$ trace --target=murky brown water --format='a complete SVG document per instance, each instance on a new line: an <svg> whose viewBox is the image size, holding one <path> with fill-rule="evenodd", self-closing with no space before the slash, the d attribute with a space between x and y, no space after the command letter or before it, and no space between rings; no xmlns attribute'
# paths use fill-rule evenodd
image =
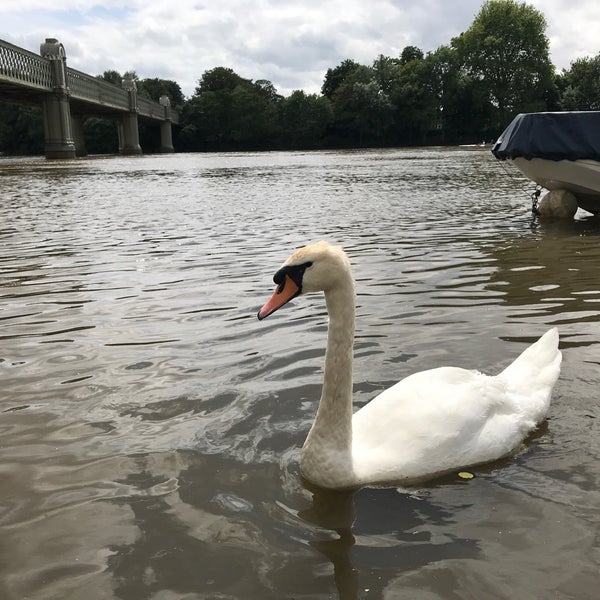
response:
<svg viewBox="0 0 600 600"><path fill-rule="evenodd" d="M488 150L424 149L374 152L195 155L92 159L63 162L0 159L0 597L8 599L268 599L290 598L483 599L595 598L600 584L600 435L600 223L580 215L574 223L531 227L525 181L495 162ZM365 489L353 494L309 492L299 479L298 452L312 420L319 395L326 322L322 297L303 297L261 324L254 315L272 291L271 276L293 248L323 238L345 246L354 266L359 301L355 373L356 406L412 371L448 364L497 372L551 325L560 327L564 361L547 424L517 458L476 469L473 481L450 476L415 490Z"/></svg>

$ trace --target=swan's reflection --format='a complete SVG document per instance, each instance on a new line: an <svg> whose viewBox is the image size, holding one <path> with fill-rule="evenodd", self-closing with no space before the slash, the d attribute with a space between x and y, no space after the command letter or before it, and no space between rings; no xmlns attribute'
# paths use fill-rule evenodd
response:
<svg viewBox="0 0 600 600"><path fill-rule="evenodd" d="M358 574L350 559L350 549L355 543L352 527L355 519L354 496L355 491L334 491L317 488L305 483L306 487L313 493L313 504L307 509L298 513L302 519L326 529L334 531L339 535L339 539L317 540L309 543L333 563L335 584L342 600L358 598Z"/></svg>
<svg viewBox="0 0 600 600"><path fill-rule="evenodd" d="M309 543L333 564L335 585L342 600L351 600L360 597L360 590L369 589L376 597L383 594L387 578L382 575L392 569L396 574L420 569L429 564L451 559L477 557L480 553L478 542L452 534L455 524L455 514L432 500L431 494L439 484L441 489L449 489L452 477L438 479L431 488L418 491L393 488L364 488L352 491L333 491L317 488L304 482L305 486L312 494L312 505L298 513L302 519L326 530L335 532L338 537L314 540Z"/></svg>

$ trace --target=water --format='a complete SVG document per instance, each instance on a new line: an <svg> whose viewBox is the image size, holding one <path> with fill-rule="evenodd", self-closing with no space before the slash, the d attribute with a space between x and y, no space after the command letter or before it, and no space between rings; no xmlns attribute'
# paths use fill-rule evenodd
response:
<svg viewBox="0 0 600 600"><path fill-rule="evenodd" d="M432 149L361 152L277 153L96 158L64 162L0 159L0 597L8 599L267 599L384 598L388 599L593 598L600 583L600 444L599 440L600 224L580 213L573 223L532 226L526 193L532 186L494 161L488 150ZM469 482L452 475L415 489L364 489L352 494L308 491L299 477L298 452L313 418L320 388L327 316L321 296L300 298L260 324L254 315L273 290L271 276L294 248L322 238L344 245L351 257L358 289L355 402L360 407L380 389L417 370L448 364L497 372L550 326L559 326L564 360L548 420L517 457L475 469Z"/></svg>

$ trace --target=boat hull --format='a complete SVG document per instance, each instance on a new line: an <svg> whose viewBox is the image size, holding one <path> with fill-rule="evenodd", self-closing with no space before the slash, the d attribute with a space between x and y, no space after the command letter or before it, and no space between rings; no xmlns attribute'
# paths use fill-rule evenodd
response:
<svg viewBox="0 0 600 600"><path fill-rule="evenodd" d="M573 193L580 208L596 214L600 212L600 111L568 111L558 112L525 113L517 115L500 136L491 151L498 160L511 160L526 177L548 190L554 191L563 189Z"/></svg>
<svg viewBox="0 0 600 600"><path fill-rule="evenodd" d="M596 214L600 213L600 162L592 160L564 160L556 161L539 158L528 159L521 157L511 159L515 165L525 176L539 185L549 190L557 190L564 189L572 192L576 199L579 207L589 212Z"/></svg>

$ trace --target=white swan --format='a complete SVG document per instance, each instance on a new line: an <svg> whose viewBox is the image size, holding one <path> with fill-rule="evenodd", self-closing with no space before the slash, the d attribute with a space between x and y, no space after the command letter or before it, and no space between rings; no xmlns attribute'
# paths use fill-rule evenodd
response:
<svg viewBox="0 0 600 600"><path fill-rule="evenodd" d="M325 488L349 488L390 483L415 483L453 470L491 461L514 453L524 439L545 417L550 401L551 391L559 375L561 359L556 328L550 330L497 376L488 376L478 372L452 367L442 367L413 374L381 393L353 415L352 402L352 375L355 305L354 283L347 256L341 248L320 242L293 252L273 278L277 287L272 297L259 311L258 318L263 319L301 293L324 291L329 318L329 324L322 394L316 416L301 453L301 471L308 481Z"/></svg>

